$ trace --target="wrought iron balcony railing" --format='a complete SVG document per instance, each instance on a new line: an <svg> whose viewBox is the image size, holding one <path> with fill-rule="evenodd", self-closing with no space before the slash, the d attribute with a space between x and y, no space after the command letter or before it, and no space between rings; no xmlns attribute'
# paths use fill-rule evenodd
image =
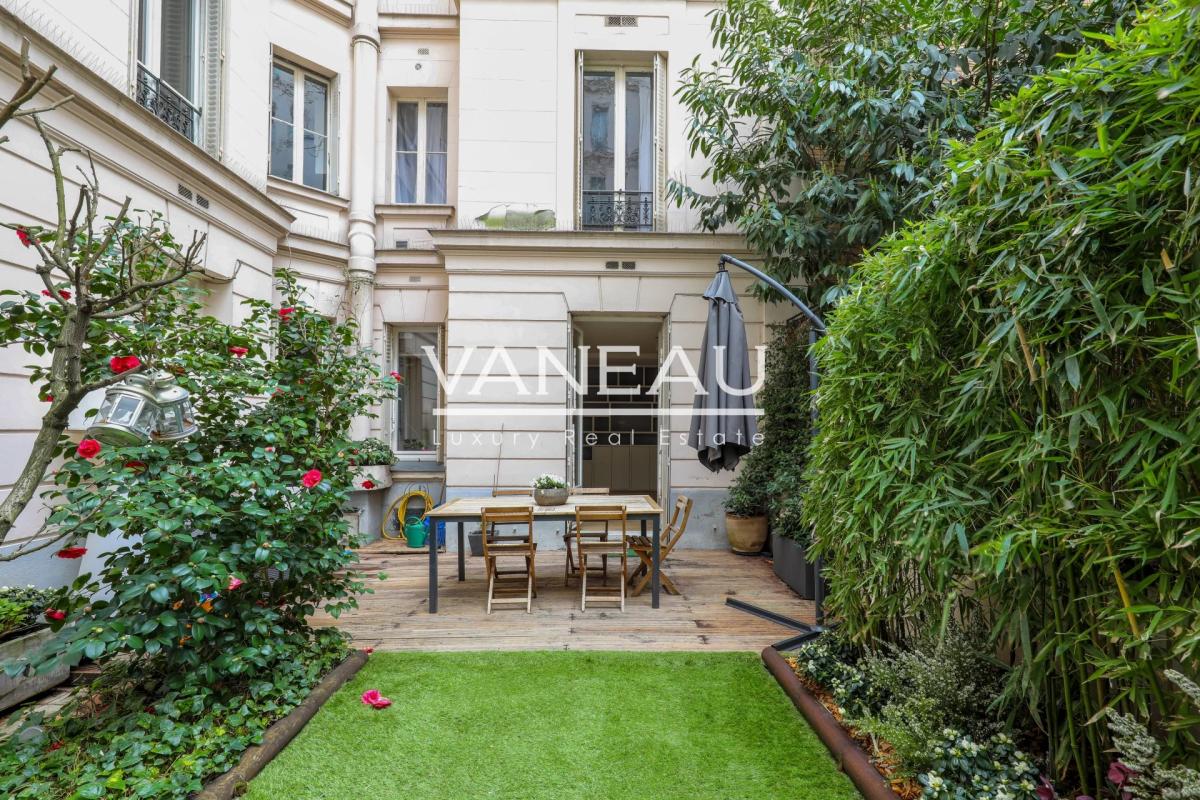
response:
<svg viewBox="0 0 1200 800"><path fill-rule="evenodd" d="M653 192L639 192L583 190L582 195L582 228L608 230L614 229L648 231L653 229L654 219L654 209Z"/></svg>
<svg viewBox="0 0 1200 800"><path fill-rule="evenodd" d="M137 68L136 100L166 124L189 140L194 142L200 125L201 110L176 90L139 62Z"/></svg>

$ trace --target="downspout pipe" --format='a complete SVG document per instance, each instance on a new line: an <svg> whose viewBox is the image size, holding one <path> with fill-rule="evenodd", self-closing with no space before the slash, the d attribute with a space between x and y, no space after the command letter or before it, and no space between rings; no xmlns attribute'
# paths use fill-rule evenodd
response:
<svg viewBox="0 0 1200 800"><path fill-rule="evenodd" d="M794 305L810 324L808 335L809 384L814 400L812 407L812 436L817 434L818 410L815 398L819 383L819 372L813 345L827 332L823 319L798 297L779 281L760 270L741 260L723 253L719 258L718 270L723 272L728 264L749 273L779 293ZM825 586L822 576L823 560L819 558L815 565L817 577L815 593L816 627L811 630L815 636L825 630L824 596Z"/></svg>

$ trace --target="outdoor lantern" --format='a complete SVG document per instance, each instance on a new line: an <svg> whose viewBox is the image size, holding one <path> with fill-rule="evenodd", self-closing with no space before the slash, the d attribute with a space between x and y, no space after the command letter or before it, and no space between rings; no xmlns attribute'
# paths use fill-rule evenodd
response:
<svg viewBox="0 0 1200 800"><path fill-rule="evenodd" d="M171 375L161 370L153 370L133 375L108 389L98 414L85 435L114 446L129 446L141 444L150 439L158 441L173 441L186 438L197 430L188 391L179 386Z"/></svg>

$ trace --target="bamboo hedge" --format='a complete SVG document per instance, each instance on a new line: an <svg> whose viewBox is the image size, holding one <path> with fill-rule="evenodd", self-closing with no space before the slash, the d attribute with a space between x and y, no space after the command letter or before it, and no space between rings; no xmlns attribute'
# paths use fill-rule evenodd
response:
<svg viewBox="0 0 1200 800"><path fill-rule="evenodd" d="M1149 6L1132 27L1102 37L1002 105L995 124L952 152L937 214L889 239L864 261L855 286L832 315L828 336L819 344L821 427L810 456L805 510L831 578L830 610L858 642L901 641L960 622L990 631L1001 657L1013 664L1005 696L1013 713L1028 713L1049 738L1053 775L1097 794L1110 756L1102 711L1113 706L1160 723L1173 755L1195 763L1200 751L1195 718L1183 719L1182 698L1161 675L1169 667L1195 678L1200 665L1200 249L1200 0L1174 0Z"/></svg>

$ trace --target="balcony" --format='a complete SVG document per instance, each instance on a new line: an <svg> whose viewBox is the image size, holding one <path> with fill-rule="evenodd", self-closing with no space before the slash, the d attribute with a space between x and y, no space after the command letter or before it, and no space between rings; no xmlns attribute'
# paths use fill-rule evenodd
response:
<svg viewBox="0 0 1200 800"><path fill-rule="evenodd" d="M634 192L603 190L583 190L582 195L582 210L581 227L586 230L613 230L652 231L654 223L654 192Z"/></svg>
<svg viewBox="0 0 1200 800"><path fill-rule="evenodd" d="M176 90L140 63L138 63L135 99L168 126L192 142L196 142L200 124L201 110Z"/></svg>

